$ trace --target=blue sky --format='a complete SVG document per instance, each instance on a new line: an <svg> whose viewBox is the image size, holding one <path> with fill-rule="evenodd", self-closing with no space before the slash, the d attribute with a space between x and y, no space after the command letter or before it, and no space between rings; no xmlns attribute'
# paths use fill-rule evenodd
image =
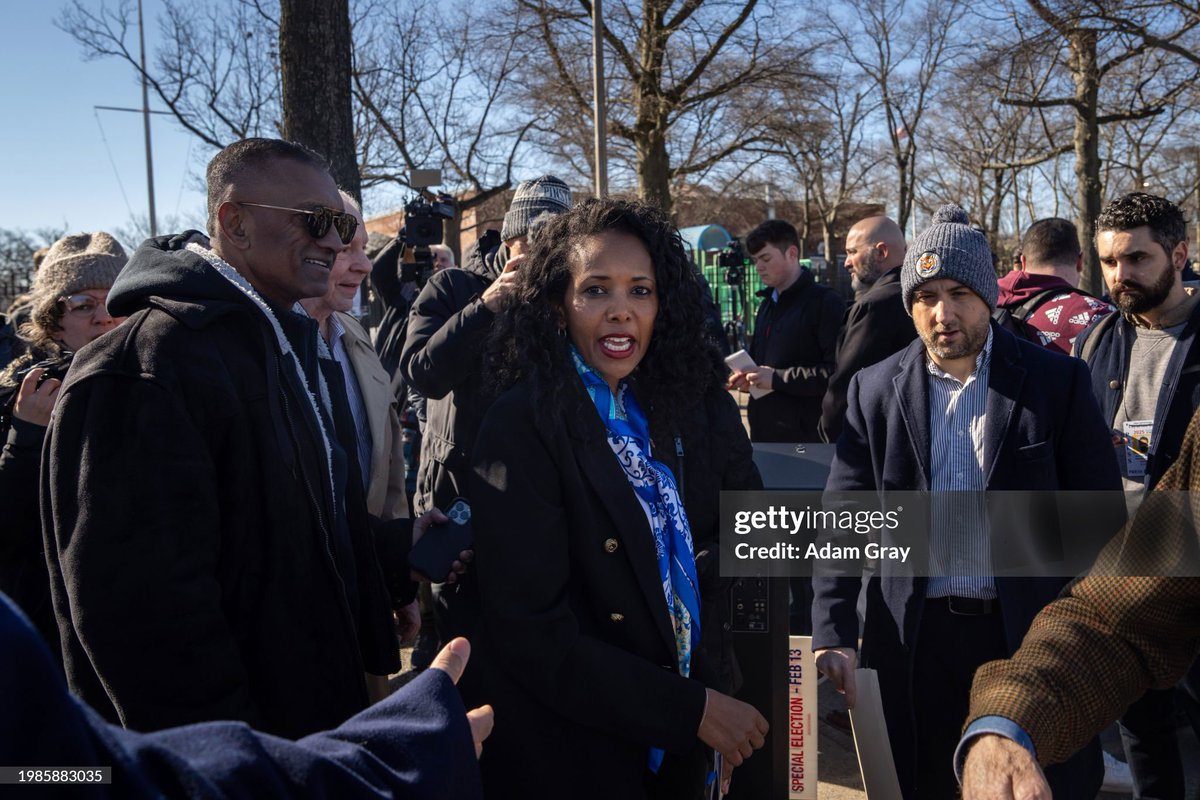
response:
<svg viewBox="0 0 1200 800"><path fill-rule="evenodd" d="M0 195L0 227L34 229L50 226L83 231L129 226L131 215L145 216L148 207L142 118L140 114L93 110L94 104L141 108L141 90L129 65L114 59L86 62L73 38L52 25L65 3L59 0L36 3L9 3L0 35L0 74L5 74L3 96L6 119L0 130L0 171L5 189ZM180 131L170 116L151 116L158 219L175 216L192 223L202 221L204 200L199 179L207 153L202 145ZM159 0L145 0L147 54L153 53Z"/></svg>

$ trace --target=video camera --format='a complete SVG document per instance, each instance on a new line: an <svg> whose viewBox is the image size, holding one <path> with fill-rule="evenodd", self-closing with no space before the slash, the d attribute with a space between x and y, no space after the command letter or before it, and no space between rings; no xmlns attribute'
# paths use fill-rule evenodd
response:
<svg viewBox="0 0 1200 800"><path fill-rule="evenodd" d="M740 286L744 283L747 267L751 262L746 254L740 239L734 238L718 254L718 264L724 271L724 282L731 286Z"/></svg>
<svg viewBox="0 0 1200 800"><path fill-rule="evenodd" d="M404 205L405 216L400 235L412 258L402 260L400 275L402 282L415 282L421 288L433 272L433 258L429 246L441 243L444 237L444 221L455 218L455 208L452 196L445 194L436 194L431 201L421 191L441 182L440 170L414 170L410 178L410 183L419 193Z"/></svg>

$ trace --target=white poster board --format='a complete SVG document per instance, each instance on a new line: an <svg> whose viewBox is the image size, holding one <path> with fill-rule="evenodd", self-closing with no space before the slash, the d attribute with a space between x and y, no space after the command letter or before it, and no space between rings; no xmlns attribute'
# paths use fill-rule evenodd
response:
<svg viewBox="0 0 1200 800"><path fill-rule="evenodd" d="M818 791L818 727L817 686L819 674L815 666L810 637L790 636L789 646L788 703L788 800L816 800Z"/></svg>
<svg viewBox="0 0 1200 800"><path fill-rule="evenodd" d="M859 668L855 671L856 705L850 712L856 750L865 791L869 800L903 800L899 785L883 711L878 676L875 670Z"/></svg>

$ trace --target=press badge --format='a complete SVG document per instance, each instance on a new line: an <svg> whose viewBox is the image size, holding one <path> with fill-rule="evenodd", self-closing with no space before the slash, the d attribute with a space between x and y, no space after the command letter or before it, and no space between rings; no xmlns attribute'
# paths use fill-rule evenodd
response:
<svg viewBox="0 0 1200 800"><path fill-rule="evenodd" d="M1147 458L1153 431L1153 420L1144 420L1140 421L1127 421L1123 423L1123 438L1125 457L1126 477L1132 479L1143 479L1146 474Z"/></svg>

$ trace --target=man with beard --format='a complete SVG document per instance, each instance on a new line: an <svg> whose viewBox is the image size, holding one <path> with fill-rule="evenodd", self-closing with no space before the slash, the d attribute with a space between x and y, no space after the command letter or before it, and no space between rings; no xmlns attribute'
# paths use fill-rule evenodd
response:
<svg viewBox="0 0 1200 800"><path fill-rule="evenodd" d="M902 793L907 800L951 800L959 795L951 761L967 711L971 678L980 664L1015 652L1036 613L1056 597L1067 579L1047 577L995 578L993 566L1022 538L1026 530L990 524L984 491L1042 491L1116 489L1119 480L1084 364L1017 338L991 321L999 289L985 236L970 227L966 213L956 206L942 206L905 256L900 278L903 307L911 314L920 340L851 378L847 409L825 493L927 491L932 498L927 564L904 564L882 558L867 586L866 615L861 637L863 666L877 670L888 732ZM859 626L855 607L861 586L861 563L815 563L812 641L819 667L855 708ZM1099 743L1095 739L1082 753L1046 773L1057 797L1092 800L1101 778Z"/></svg>
<svg viewBox="0 0 1200 800"><path fill-rule="evenodd" d="M1153 488L1179 455L1189 421L1200 402L1200 345L1196 345L1200 316L1200 296L1185 292L1180 274L1189 259L1186 224L1182 211L1167 199L1143 193L1130 193L1111 202L1096 220L1096 245L1106 286L1119 313L1101 319L1077 337L1074 353L1085 359L1092 374L1092 387L1111 432L1115 458L1123 480L1131 515L1145 492ZM1151 691L1130 707L1120 722L1121 734L1133 776L1135 797L1183 798L1184 777L1175 734L1173 689ZM1193 698L1200 683L1200 673L1195 668L1183 681Z"/></svg>
<svg viewBox="0 0 1200 800"><path fill-rule="evenodd" d="M901 301L900 271L907 248L903 233L897 224L887 216L874 216L859 221L852 226L846 237L846 269L850 272L856 301L846 314L836 348L836 367L823 400L819 431L823 442L835 442L840 432L846 408L846 392L851 378L861 370L904 348L916 337L915 328Z"/></svg>

